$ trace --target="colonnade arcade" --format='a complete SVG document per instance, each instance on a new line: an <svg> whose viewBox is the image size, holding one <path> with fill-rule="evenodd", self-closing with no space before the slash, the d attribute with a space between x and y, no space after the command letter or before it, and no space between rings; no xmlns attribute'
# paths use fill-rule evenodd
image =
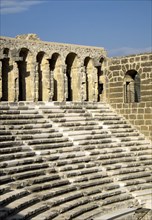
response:
<svg viewBox="0 0 152 220"><path fill-rule="evenodd" d="M32 54L29 49L25 48L19 49L17 54L14 53L7 48L5 48L2 53L0 61L0 100L3 101L100 101L100 96L103 92L103 86L100 77L103 77L103 72L101 69L103 58L100 58L97 62L92 58L88 56L82 59L75 53L71 52L64 58L59 53L55 52L50 57L43 51L38 52L35 56Z"/></svg>

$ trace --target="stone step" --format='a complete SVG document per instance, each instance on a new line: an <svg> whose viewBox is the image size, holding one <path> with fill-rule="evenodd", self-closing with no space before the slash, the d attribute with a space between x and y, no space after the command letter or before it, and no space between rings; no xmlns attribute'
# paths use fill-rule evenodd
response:
<svg viewBox="0 0 152 220"><path fill-rule="evenodd" d="M6 193L10 192L11 189L10 186L6 185L0 185L0 195L2 195Z"/></svg>
<svg viewBox="0 0 152 220"><path fill-rule="evenodd" d="M93 138L89 140L85 139L87 140L83 140L79 141L79 145L93 145L105 143L111 143L112 141L110 137L110 134L108 138L108 135L102 135L101 139L93 139Z"/></svg>
<svg viewBox="0 0 152 220"><path fill-rule="evenodd" d="M65 148L69 148L70 149L73 145L74 144L70 141L63 142L65 141L61 142L51 143L47 143L32 145L32 149L35 150L51 150L53 151L54 149L58 149L62 150L62 148L66 150ZM57 152L56 150L55 152Z"/></svg>
<svg viewBox="0 0 152 220"><path fill-rule="evenodd" d="M90 180L83 182L79 182L75 183L75 186L79 188L78 189L82 190L80 189L82 189L94 187L98 186L99 187L104 187L105 184L108 184L113 182L113 181L110 177L106 177L101 179L96 179Z"/></svg>
<svg viewBox="0 0 152 220"><path fill-rule="evenodd" d="M38 197L42 200L46 201L50 199L53 199L59 196L63 196L69 193L69 192L72 193L77 192L77 188L71 185L67 185L69 184L65 185L62 185L62 187L55 187L48 189L44 189L40 191L34 192L33 191L33 195Z"/></svg>
<svg viewBox="0 0 152 220"><path fill-rule="evenodd" d="M34 140L36 139L30 140L28 142L29 145L34 145L39 144L37 145L49 143L54 143L67 142L68 140L68 138L62 137L57 138L59 137L54 137L56 138L52 138L48 139L49 138L45 139L38 139Z"/></svg>
<svg viewBox="0 0 152 220"><path fill-rule="evenodd" d="M139 139L140 137L138 132L127 132L129 133L123 132L125 133L111 133L115 135L114 136L118 138L122 138L127 137L129 139L130 137L133 138L131 137L136 138L138 135Z"/></svg>
<svg viewBox="0 0 152 220"><path fill-rule="evenodd" d="M122 123L120 124L113 124L109 125L108 123L108 127L112 132L114 130L119 132L119 130L126 129L132 129L131 125L124 123L125 124ZM121 122L122 122L122 121L121 120Z"/></svg>
<svg viewBox="0 0 152 220"><path fill-rule="evenodd" d="M136 197L146 196L149 195L147 196L152 196L152 187L151 189L147 189L133 192L132 191L132 195Z"/></svg>
<svg viewBox="0 0 152 220"><path fill-rule="evenodd" d="M138 183L138 184L134 182L134 185L132 182L132 184L127 186L127 188L130 192L130 193L141 190L152 189L152 182L144 183L144 185L142 181L142 183Z"/></svg>
<svg viewBox="0 0 152 220"><path fill-rule="evenodd" d="M34 163L42 162L46 159L44 159L40 156L38 154L38 156L35 154L30 154L30 155L24 158L25 157L21 158L23 157L15 159L15 155L13 160L9 160L9 159L5 161L1 162L0 163L0 168L13 167L20 165L24 165Z"/></svg>
<svg viewBox="0 0 152 220"><path fill-rule="evenodd" d="M66 127L62 128L63 133L64 132L68 131L72 132L85 131L91 131L91 132L95 130L99 131L97 130L99 130L106 133L106 131L104 131L102 126L96 125L83 125L85 126L80 126Z"/></svg>
<svg viewBox="0 0 152 220"><path fill-rule="evenodd" d="M1 136L5 135L4 136L8 135L12 135L12 133L10 131L6 130L0 130L0 136Z"/></svg>
<svg viewBox="0 0 152 220"><path fill-rule="evenodd" d="M79 126L77 127L82 126L89 126L98 125L97 122L93 121L81 121L79 122L71 122L59 123L59 126L64 127L72 127L77 126L75 127Z"/></svg>
<svg viewBox="0 0 152 220"><path fill-rule="evenodd" d="M93 135L107 134L107 132L102 130L103 129L89 129L83 130L85 129L81 130L76 129L78 130L72 130L70 128L68 132L67 130L68 135L71 136L81 136L82 135L83 137L83 134L85 139L85 135L92 135L95 136Z"/></svg>
<svg viewBox="0 0 152 220"><path fill-rule="evenodd" d="M46 129L52 128L52 124L50 123L31 124L30 123L25 125L24 124L22 125L23 124L19 125L15 124L17 125L9 125L7 126L9 130L15 130L13 131L24 130L22 131L26 130L30 130L33 131L31 130L43 129L41 130Z"/></svg>
<svg viewBox="0 0 152 220"><path fill-rule="evenodd" d="M134 130L136 129L130 128L123 128L119 127L121 128L110 128L111 133L115 134L119 133L117 134L122 133L127 133L128 136L129 134L130 133L134 132L137 133L139 132Z"/></svg>
<svg viewBox="0 0 152 220"><path fill-rule="evenodd" d="M14 120L12 121L17 120L26 120L24 119L28 120L35 119L39 119L43 118L43 116L38 114L26 114L28 115L24 114L17 114L11 115L7 114L9 115L0 115L0 120Z"/></svg>
<svg viewBox="0 0 152 220"><path fill-rule="evenodd" d="M46 133L50 133L57 132L56 129L52 128L44 128L46 129L42 128L40 129L34 128L36 129L30 128L32 129L23 129L25 130L21 129L22 130L18 129L20 130L14 130L12 131L13 135L23 135L27 134L26 135L31 134L35 135L33 134L39 134L40 135Z"/></svg>
<svg viewBox="0 0 152 220"><path fill-rule="evenodd" d="M103 121L103 124L106 125L110 126L111 125L115 125L120 124L118 125L125 124L126 124L126 121L122 120L113 120L115 119L111 120Z"/></svg>
<svg viewBox="0 0 152 220"><path fill-rule="evenodd" d="M19 159L22 158L22 159L26 157L31 157L35 156L35 152L30 151L27 151L23 152L19 152L11 153L4 155L0 155L0 162L4 161L13 160Z"/></svg>
<svg viewBox="0 0 152 220"><path fill-rule="evenodd" d="M58 217L61 219L73 219L78 216L81 216L83 214L93 210L99 207L98 206L98 205L92 202L90 204L88 199L88 202L85 204L78 204L78 206L77 206L74 208L73 208L67 212L63 214L62 214ZM56 220L59 218L57 217L55 218L53 219Z"/></svg>
<svg viewBox="0 0 152 220"><path fill-rule="evenodd" d="M85 168L72 171L74 170L66 171L64 171L64 175L67 175L65 176L70 178L70 182L71 180L71 178L73 177L82 176L80 175L85 175L85 178L88 173L90 177L90 174L94 175L92 174L97 173L99 173L97 172L101 170L101 168L95 167L92 168ZM104 176L103 173L102 175Z"/></svg>
<svg viewBox="0 0 152 220"><path fill-rule="evenodd" d="M25 188L30 186L44 183L45 185L45 183L51 181L55 181L56 179L56 181L60 180L60 176L57 174L56 174L54 170L51 170L55 173L51 173L50 171L51 171L49 168L49 170L47 169L50 173L46 173L45 175L45 172L41 173L39 172L35 173L35 171L33 171L34 176L33 174L31 177L32 172L28 173L30 174L27 178L23 179L24 178L16 180L13 183L13 181L8 184L11 188L12 189ZM34 175L36 174L38 174L39 175Z"/></svg>
<svg viewBox="0 0 152 220"><path fill-rule="evenodd" d="M133 146L128 149L131 151L141 151L148 150L152 150L152 146L151 146L148 144L146 145Z"/></svg>
<svg viewBox="0 0 152 220"><path fill-rule="evenodd" d="M30 150L30 149L23 145L24 146L20 146L14 147L16 146L9 148L11 147L0 148L0 154L8 154L17 152L21 152L22 150L22 152Z"/></svg>
<svg viewBox="0 0 152 220"><path fill-rule="evenodd" d="M112 123L114 121L118 121L116 120L121 121L122 120L120 116L112 115L103 115L99 116L94 116L95 119L99 121L108 121L110 124L112 120Z"/></svg>
<svg viewBox="0 0 152 220"><path fill-rule="evenodd" d="M59 167L64 166L68 164L69 165L70 164L75 165L79 163L87 163L91 161L91 157L89 156L84 156L86 157L82 156L78 155L80 156L78 156L75 158L69 158L56 161L56 166Z"/></svg>
<svg viewBox="0 0 152 220"><path fill-rule="evenodd" d="M53 219L59 215L59 212L58 211L54 211L53 209L53 211L49 209L50 210L45 211L40 214L36 216L32 217L32 220L36 220L41 219L39 220Z"/></svg>
<svg viewBox="0 0 152 220"><path fill-rule="evenodd" d="M145 167L144 166L140 167L142 166L132 167L124 167L120 166L122 167L112 170L108 170L108 174L113 176L116 175L120 175L131 174L141 172L146 172Z"/></svg>
<svg viewBox="0 0 152 220"><path fill-rule="evenodd" d="M47 204L51 206L51 207L58 206L69 201L75 200L83 196L83 194L77 191L75 192L67 192L67 193L63 195L64 194L51 198L46 200Z"/></svg>
<svg viewBox="0 0 152 220"><path fill-rule="evenodd" d="M15 180L14 179L13 177L9 175L4 175L6 176L1 176L0 181L0 185L7 184L7 183L11 183Z"/></svg>
<svg viewBox="0 0 152 220"><path fill-rule="evenodd" d="M116 210L112 211L110 209L109 212L105 213L101 212L101 208L99 208L99 214L97 214L96 216L92 216L94 217L94 220L104 220L117 219L121 220L126 219L131 220L131 219L133 220L132 217L135 218L132 216L135 216L135 212L136 212L138 207L134 207L136 208L120 208Z"/></svg>
<svg viewBox="0 0 152 220"><path fill-rule="evenodd" d="M84 123L86 121L92 121L94 120L90 117L84 117L86 118L82 117L76 116L78 117L70 117L56 118L52 118L51 120L55 123L64 123L62 122L67 123L76 123L74 122L78 123L82 123L80 122Z"/></svg>
<svg viewBox="0 0 152 220"><path fill-rule="evenodd" d="M69 212L69 211L74 209L78 207L81 209L81 206L85 204L88 204L90 201L91 200L87 197L81 197L79 198L78 198L75 200L70 201L62 204L58 206L60 207L58 208L57 206L56 210L57 210L61 213L65 213L65 214ZM60 214L59 217L60 218L61 218Z"/></svg>
<svg viewBox="0 0 152 220"><path fill-rule="evenodd" d="M93 173L91 169L88 169L88 172L85 171L85 173L81 172L81 174L73 177L73 175L69 177L69 181L72 183L78 183L86 181L86 182L90 180L99 179L107 177L107 173L106 175L105 172L99 172L101 171L94 172Z"/></svg>
<svg viewBox="0 0 152 220"><path fill-rule="evenodd" d="M7 148L8 147L21 146L23 145L23 142L21 141L3 141L5 142L0 142L0 148L5 148L6 147Z"/></svg>
<svg viewBox="0 0 152 220"><path fill-rule="evenodd" d="M136 139L134 140L127 141L125 142L126 141L122 142L122 147L129 147L132 146L130 147L134 146L138 146L138 147L142 145L143 146L144 144L145 146L150 144L149 143L145 141L145 140L141 138L141 140L140 141Z"/></svg>
<svg viewBox="0 0 152 220"><path fill-rule="evenodd" d="M18 199L17 200L12 202L5 206L5 208L0 209L0 211L7 210L5 209L9 210L8 214L12 216L12 215L17 213L26 208L30 207L30 206L38 203L41 201L38 198L34 197L33 196L33 195L27 195L23 197Z"/></svg>
<svg viewBox="0 0 152 220"><path fill-rule="evenodd" d="M131 199L132 201L134 199L132 195L127 193L122 194L120 197L120 195L112 196L111 198L107 198L103 201L102 202L102 206L104 207L109 205L110 204L116 204L116 203L120 204L122 200L123 201L127 200L127 201Z"/></svg>
<svg viewBox="0 0 152 220"><path fill-rule="evenodd" d="M22 185L22 181L25 179L33 178L36 177L47 174L54 173L55 171L55 169L50 167L47 168L46 166L45 169L32 170L27 172L17 173L13 174L13 178L16 180L21 180L21 182L17 182L17 184L12 184L12 187L15 189L19 187L21 187L19 188L23 187Z"/></svg>
<svg viewBox="0 0 152 220"><path fill-rule="evenodd" d="M49 154L51 155L47 156L48 161L62 160L67 159L65 160L76 158L76 159L80 157L84 157L85 155L85 153L80 151L76 152L70 152L72 153L67 152L61 153L59 152L53 155Z"/></svg>
<svg viewBox="0 0 152 220"><path fill-rule="evenodd" d="M51 189L55 187L61 187L65 185L68 185L69 183L69 181L68 180L64 180L60 179L61 180L56 180L49 182L41 184L34 185L29 187L27 187L28 191L33 192L37 192L48 189Z"/></svg>
<svg viewBox="0 0 152 220"><path fill-rule="evenodd" d="M64 118L65 114L63 113L57 113L53 112L55 113L47 114L47 118L52 119L50 120L55 119L58 118L56 119L60 119Z"/></svg>
<svg viewBox="0 0 152 220"><path fill-rule="evenodd" d="M32 179L28 179L29 184L31 185L43 183L54 180L59 180L60 178L60 177L58 173L51 173L51 175L49 174L44 175L31 178Z"/></svg>
<svg viewBox="0 0 152 220"><path fill-rule="evenodd" d="M67 115L68 112L69 114L74 113L81 114L86 112L85 109L68 109L65 111Z"/></svg>
<svg viewBox="0 0 152 220"><path fill-rule="evenodd" d="M2 141L7 142L8 140L8 142L16 139L15 138L13 135L11 135L7 136L9 135L2 135L4 136L0 136L0 142L4 142Z"/></svg>
<svg viewBox="0 0 152 220"><path fill-rule="evenodd" d="M58 138L63 136L61 133L55 132L50 133L52 134L48 133L33 134L32 135L28 134L21 134L17 135L16 140L31 140L31 139L40 141L44 139L48 139L49 141L49 139Z"/></svg>
<svg viewBox="0 0 152 220"><path fill-rule="evenodd" d="M64 166L58 167L59 172L60 172L68 171L73 170L71 171L85 168L91 168L96 166L97 165L93 162L83 163L85 162L79 162L81 163L71 164L65 164Z"/></svg>
<svg viewBox="0 0 152 220"><path fill-rule="evenodd" d="M17 115L24 114L22 115L27 114L27 110L14 110L10 109L12 110L8 109L10 110L0 110L0 115L3 115L1 114L6 115ZM38 114L38 111L36 110L29 110L28 108L28 114Z"/></svg>
<svg viewBox="0 0 152 220"><path fill-rule="evenodd" d="M143 172L139 170L137 173L137 170L134 174L134 172L126 174L122 174L120 175L122 176L118 175L114 177L117 181L123 181L132 179L136 179L137 177L137 179L146 177L150 177L152 173L152 172L148 171L145 171Z"/></svg>
<svg viewBox="0 0 152 220"><path fill-rule="evenodd" d="M36 119L22 120L17 120L11 119L13 120L9 120L5 121L5 120L0 121L0 125L14 125L12 126L17 125L33 124L38 124L45 123L48 121L45 119L38 119L40 120Z"/></svg>
<svg viewBox="0 0 152 220"><path fill-rule="evenodd" d="M119 137L121 141L122 142L135 141L144 140L144 137L136 136L138 137L134 136L130 137L132 136L128 137Z"/></svg>
<svg viewBox="0 0 152 220"><path fill-rule="evenodd" d="M43 202L39 202L34 205L32 205L26 208L21 211L20 211L15 215L8 217L7 220L13 220L11 219L20 220L29 219L33 219L34 216L39 216L39 214L47 210L49 210L49 206L45 204L41 203Z"/></svg>
<svg viewBox="0 0 152 220"><path fill-rule="evenodd" d="M83 142L85 145L85 141L86 139L88 144L90 140L97 140L95 139L99 140L102 139L100 140L107 138L107 139L111 137L109 134L102 134L98 133L100 134L89 134L75 135L70 135L70 136L73 140L74 141L79 141L79 143L83 145Z"/></svg>
<svg viewBox="0 0 152 220"><path fill-rule="evenodd" d="M121 198L122 194L124 197L124 193L127 194L125 190L126 189L122 189L121 188L117 189L114 189L106 192L102 192L95 194L89 196L92 198L93 201L99 200L97 201L102 200L106 201L109 197L114 198L116 195L116 197L120 196Z"/></svg>
<svg viewBox="0 0 152 220"><path fill-rule="evenodd" d="M29 195L28 191L27 191L24 189L15 189L17 190L10 191L1 196L0 205L2 207L3 207L12 202L27 195Z"/></svg>
<svg viewBox="0 0 152 220"><path fill-rule="evenodd" d="M44 111L41 107L43 113L48 115L53 114L61 114L62 115L63 114L64 116L65 110L63 109L50 109L52 108L48 109L44 109Z"/></svg>
<svg viewBox="0 0 152 220"><path fill-rule="evenodd" d="M2 170L3 173L7 175L11 175L16 173L20 173L27 172L32 170L43 169L47 168L50 166L46 163L37 163L35 164L30 164L24 165L13 167L9 167Z"/></svg>

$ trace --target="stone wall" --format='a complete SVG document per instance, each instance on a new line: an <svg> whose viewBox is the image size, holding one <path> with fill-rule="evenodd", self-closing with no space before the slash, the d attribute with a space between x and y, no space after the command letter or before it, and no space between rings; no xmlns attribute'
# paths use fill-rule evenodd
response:
<svg viewBox="0 0 152 220"><path fill-rule="evenodd" d="M147 53L145 54L141 54L123 57L119 57L110 59L108 59L107 82L107 100L116 111L121 114L132 124L139 130L148 138L152 139L152 53Z"/></svg>
<svg viewBox="0 0 152 220"><path fill-rule="evenodd" d="M1 47L0 54L0 100L3 101L99 101L98 92L98 75L102 72L100 71L103 60L106 58L106 52L103 48L91 47L67 44L52 43L40 41L37 36L30 34L15 38L1 37L0 42Z"/></svg>

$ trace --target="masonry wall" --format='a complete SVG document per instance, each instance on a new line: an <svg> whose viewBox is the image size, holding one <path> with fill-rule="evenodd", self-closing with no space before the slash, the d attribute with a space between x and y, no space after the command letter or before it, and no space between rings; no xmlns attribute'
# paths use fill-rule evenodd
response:
<svg viewBox="0 0 152 220"><path fill-rule="evenodd" d="M108 60L107 83L107 100L116 111L123 116L149 139L152 140L152 56L151 52L146 54L141 54L130 56L125 57L113 58ZM126 77L135 78L129 76L133 73L137 73L135 74L139 76L140 80L139 92L140 98L136 100L126 99L126 93L127 89L125 88L131 83L127 80L126 82Z"/></svg>

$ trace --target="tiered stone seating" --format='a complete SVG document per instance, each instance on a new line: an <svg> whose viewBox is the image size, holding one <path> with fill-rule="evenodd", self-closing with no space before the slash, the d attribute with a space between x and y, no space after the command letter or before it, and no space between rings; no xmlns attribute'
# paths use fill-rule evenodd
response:
<svg viewBox="0 0 152 220"><path fill-rule="evenodd" d="M149 204L149 196L151 188L151 176L150 159L149 154L151 147L138 132L129 125L119 116L112 112L109 106L103 104L87 103L37 103L37 106L33 103L7 103L0 106L0 172L1 176L0 181L1 184L0 189L1 196L0 209L0 219L12 220L15 219L53 219L57 220L64 219L89 219L99 215L105 215L109 212L113 212L113 217L118 215L122 211L122 207L128 208L126 212L132 212L129 207L134 207L135 210L142 205Z"/></svg>

